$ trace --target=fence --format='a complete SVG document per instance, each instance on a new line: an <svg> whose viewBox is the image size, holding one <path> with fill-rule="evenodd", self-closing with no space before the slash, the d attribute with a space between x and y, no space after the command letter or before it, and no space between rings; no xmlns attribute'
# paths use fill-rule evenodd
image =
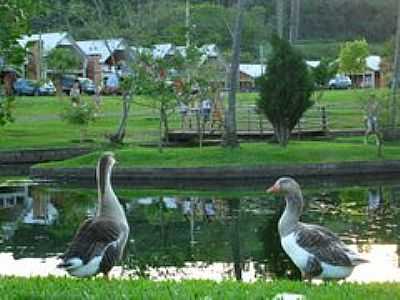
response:
<svg viewBox="0 0 400 300"><path fill-rule="evenodd" d="M189 132L199 132L199 129L205 131L215 131L222 128L221 123L213 119L213 113L207 118L197 109L191 109L186 115L179 117L178 113L171 116L171 129ZM256 105L241 105L236 108L236 123L238 131L260 133L269 132L273 131L272 125L267 119L264 114L258 113ZM322 131L320 130L327 131L329 126L327 109L323 106L314 106L308 110L300 120L295 129L297 132L306 131Z"/></svg>

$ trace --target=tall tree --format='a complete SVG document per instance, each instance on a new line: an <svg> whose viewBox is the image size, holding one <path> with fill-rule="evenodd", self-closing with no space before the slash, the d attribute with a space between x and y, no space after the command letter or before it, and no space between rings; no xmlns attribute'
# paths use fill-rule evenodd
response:
<svg viewBox="0 0 400 300"><path fill-rule="evenodd" d="M343 73L351 75L358 74L364 74L366 66L366 59L369 53L368 43L363 39L344 43L341 48L339 55L339 71Z"/></svg>
<svg viewBox="0 0 400 300"><path fill-rule="evenodd" d="M276 12L276 17L277 25L276 23L277 29L277 35L281 38L283 38L284 34L284 30L285 8L285 1L281 0L275 0Z"/></svg>
<svg viewBox="0 0 400 300"><path fill-rule="evenodd" d="M397 92L399 84L400 74L400 0L398 1L397 18L397 25L395 41L395 49L393 74L392 85L392 92L390 106L391 115L390 120L390 127L395 128L397 124L397 115L398 111L397 102Z"/></svg>
<svg viewBox="0 0 400 300"><path fill-rule="evenodd" d="M300 15L300 0L291 0L290 11L290 23L289 36L289 40L292 44L296 42L298 38L299 29Z"/></svg>
<svg viewBox="0 0 400 300"><path fill-rule="evenodd" d="M268 71L260 80L260 96L258 100L258 107L266 116L273 126L275 135L281 146L286 147L291 132L307 109L311 107L314 103L310 100L314 87L314 83L304 60L300 53L295 50L285 39L281 39L277 36L274 36L271 41L272 49L272 54L267 63L268 67Z"/></svg>
<svg viewBox="0 0 400 300"><path fill-rule="evenodd" d="M236 116L236 96L238 85L239 77L238 79L239 71L240 58L241 46L241 37L242 33L243 21L244 7L246 0L237 0L237 13L235 22L235 26L233 34L233 52L231 62L229 77L228 109L226 114L225 123L225 128L223 144L225 146L234 148L239 145L237 137Z"/></svg>
<svg viewBox="0 0 400 300"><path fill-rule="evenodd" d="M30 26L30 18L38 11L38 7L41 1L27 0L10 0L6 1L0 1L0 76L3 76L3 72L6 67L16 69L23 61L25 53L23 49L19 45L17 39L23 34L29 33ZM8 90L3 96L3 85L0 83L0 126L4 125L9 122L13 121L12 115L13 101L14 99ZM2 82L4 78L0 78L0 82Z"/></svg>

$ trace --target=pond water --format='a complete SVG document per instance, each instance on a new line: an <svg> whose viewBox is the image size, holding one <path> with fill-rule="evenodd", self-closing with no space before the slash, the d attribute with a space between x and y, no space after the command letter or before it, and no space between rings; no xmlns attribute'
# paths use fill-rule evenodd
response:
<svg viewBox="0 0 400 300"><path fill-rule="evenodd" d="M227 188L212 191L162 190L146 190L114 184L114 188L125 208L131 228L126 257L121 265L113 269L113 276L147 277L153 279L208 279L219 280L233 278L251 281L258 279L289 278L299 278L299 273L281 249L277 231L277 223L284 206L284 201L278 197L263 194L264 185L252 188ZM96 187L84 187L53 184L39 184L31 182L8 181L0 185L0 275L15 275L22 276L45 275L65 276L64 272L55 267L58 261L57 256L64 251L80 223L86 216L94 214L96 207ZM398 180L376 180L358 179L349 184L331 182L328 186L317 181L303 183L303 192L307 203L303 221L325 225L340 235L343 240L371 262L355 269L348 281L400 281L400 175Z"/></svg>

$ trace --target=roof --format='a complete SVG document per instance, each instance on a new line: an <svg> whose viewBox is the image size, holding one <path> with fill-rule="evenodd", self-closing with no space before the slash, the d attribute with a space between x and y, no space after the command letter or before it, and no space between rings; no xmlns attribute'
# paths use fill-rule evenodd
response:
<svg viewBox="0 0 400 300"><path fill-rule="evenodd" d="M71 45L71 46L75 45L75 42L70 36L67 32L60 32L56 33L46 33L40 34L26 35L22 36L22 38L18 40L18 43L24 48L26 47L29 42L35 42L41 40L43 45L44 56L45 55L46 55L52 50L58 46L61 45Z"/></svg>
<svg viewBox="0 0 400 300"><path fill-rule="evenodd" d="M240 64L239 68L240 70L240 72L244 73L253 78L257 78L263 75L264 74L266 70L266 66L265 65L257 64Z"/></svg>
<svg viewBox="0 0 400 300"><path fill-rule="evenodd" d="M117 50L125 50L125 46L124 41L121 37L117 39L98 40L94 40L78 41L77 43L84 53L89 56L96 55L100 55L100 63L103 63L110 57L111 53Z"/></svg>
<svg viewBox="0 0 400 300"><path fill-rule="evenodd" d="M157 59L158 58L163 58L168 55L174 55L175 53L175 49L174 45L169 43L170 44L155 44L153 47L153 57Z"/></svg>
<svg viewBox="0 0 400 300"><path fill-rule="evenodd" d="M312 60L310 61L306 60L307 67L308 66L312 68L315 68L319 66L320 65L320 61L318 60Z"/></svg>
<svg viewBox="0 0 400 300"><path fill-rule="evenodd" d="M380 71L381 57L376 55L371 55L366 58L366 64L367 68L372 70L375 71Z"/></svg>
<svg viewBox="0 0 400 300"><path fill-rule="evenodd" d="M215 58L219 56L219 51L217 46L215 45L217 44L204 44L200 49L203 54L207 55L207 57L215 57Z"/></svg>

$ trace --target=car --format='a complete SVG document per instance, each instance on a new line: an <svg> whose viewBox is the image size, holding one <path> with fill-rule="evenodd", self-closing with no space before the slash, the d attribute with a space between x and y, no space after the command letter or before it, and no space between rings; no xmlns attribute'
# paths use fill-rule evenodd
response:
<svg viewBox="0 0 400 300"><path fill-rule="evenodd" d="M91 95L95 94L96 90L96 86L92 80L88 78L83 77L79 77L78 79L80 84L81 93L85 93L86 94Z"/></svg>
<svg viewBox="0 0 400 300"><path fill-rule="evenodd" d="M39 94L42 95L46 95L51 96L55 94L56 90L54 85L52 81L48 81L44 83L39 87Z"/></svg>
<svg viewBox="0 0 400 300"><path fill-rule="evenodd" d="M330 79L328 85L329 89L346 89L351 88L352 84L352 82L350 78L348 76L344 75L336 75L334 78Z"/></svg>
<svg viewBox="0 0 400 300"><path fill-rule="evenodd" d="M25 95L28 96L40 95L39 85L37 81L20 78L15 81L14 86L14 93L19 96Z"/></svg>
<svg viewBox="0 0 400 300"><path fill-rule="evenodd" d="M67 95L69 95L74 83L76 79L76 77L72 76L63 76L60 81L62 89L62 92L66 94Z"/></svg>

